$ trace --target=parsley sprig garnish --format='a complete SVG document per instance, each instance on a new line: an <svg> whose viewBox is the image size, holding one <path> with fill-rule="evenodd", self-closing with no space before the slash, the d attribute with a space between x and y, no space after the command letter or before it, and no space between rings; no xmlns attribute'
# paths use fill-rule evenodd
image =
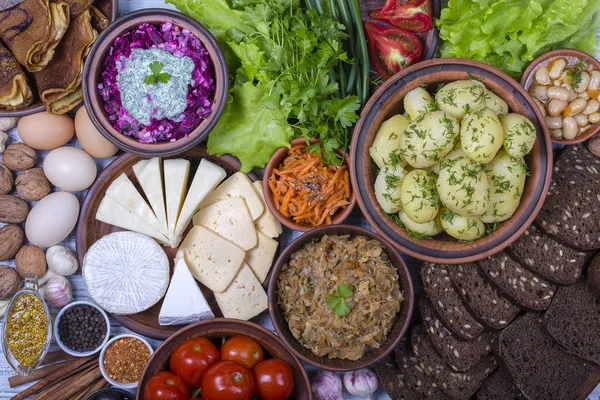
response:
<svg viewBox="0 0 600 400"><path fill-rule="evenodd" d="M151 63L150 62L149 67L152 73L144 78L144 83L149 85L157 83L158 80L163 83L167 83L171 79L171 75L166 72L162 72L164 65L162 62L155 61Z"/></svg>
<svg viewBox="0 0 600 400"><path fill-rule="evenodd" d="M337 291L338 295L331 294L326 298L326 303L329 308L335 312L336 316L342 317L350 313L351 309L350 305L345 300L353 295L352 291L346 283L342 283L337 286Z"/></svg>

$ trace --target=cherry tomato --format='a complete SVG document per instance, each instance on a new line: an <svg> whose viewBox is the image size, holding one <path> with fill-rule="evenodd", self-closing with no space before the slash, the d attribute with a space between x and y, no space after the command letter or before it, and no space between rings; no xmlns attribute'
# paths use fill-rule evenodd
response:
<svg viewBox="0 0 600 400"><path fill-rule="evenodd" d="M167 371L162 371L150 378L144 390L144 400L189 400L190 396L190 391L188 386L182 378L171 372Z"/></svg>
<svg viewBox="0 0 600 400"><path fill-rule="evenodd" d="M248 337L236 336L226 340L221 349L221 359L235 361L241 364L250 370L258 363L263 360L264 356L262 347L254 340Z"/></svg>
<svg viewBox="0 0 600 400"><path fill-rule="evenodd" d="M234 361L219 361L209 368L202 380L201 388L204 400L250 400L254 394L255 386L254 379L250 370Z"/></svg>
<svg viewBox="0 0 600 400"><path fill-rule="evenodd" d="M185 341L176 348L170 360L170 367L171 371L178 375L190 386L194 388L200 387L205 372L215 363L220 360L220 352L210 340L201 337L190 339Z"/></svg>
<svg viewBox="0 0 600 400"><path fill-rule="evenodd" d="M291 367L285 361L278 359L268 359L259 363L254 367L253 371L256 387L256 394L263 400L284 400L290 397L294 388L293 376Z"/></svg>

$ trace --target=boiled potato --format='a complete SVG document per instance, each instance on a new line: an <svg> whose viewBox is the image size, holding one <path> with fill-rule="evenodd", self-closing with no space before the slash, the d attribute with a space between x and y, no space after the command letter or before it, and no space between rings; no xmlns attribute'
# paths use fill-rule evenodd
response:
<svg viewBox="0 0 600 400"><path fill-rule="evenodd" d="M486 108L475 112L473 112L465 115L461 123L460 135L462 148L466 155L472 160L484 164L490 163L502 145L504 138L504 131L499 119L492 110Z"/></svg>
<svg viewBox="0 0 600 400"><path fill-rule="evenodd" d="M381 169L378 174L375 181L374 188L376 199L385 213L394 213L402 209L401 196L401 187L402 181L406 175L405 169L399 165L388 165Z"/></svg>
<svg viewBox="0 0 600 400"><path fill-rule="evenodd" d="M446 208L440 209L441 224L444 230L451 236L460 240L473 240L481 238L485 233L485 224L477 217L468 217L457 214Z"/></svg>
<svg viewBox="0 0 600 400"><path fill-rule="evenodd" d="M439 90L435 96L435 101L438 109L446 112L450 115L460 120L464 117L467 113L480 110L485 107L485 86L480 82L473 80L461 80L448 83Z"/></svg>
<svg viewBox="0 0 600 400"><path fill-rule="evenodd" d="M483 167L486 174L490 188L490 200L487 205L486 210L480 219L486 223L492 223L504 221L510 218L518 208L525 184L527 172L527 166L522 158L513 158L504 150L500 150L492 162Z"/></svg>
<svg viewBox="0 0 600 400"><path fill-rule="evenodd" d="M406 213L401 211L398 215L400 220L404 225L405 229L414 236L418 235L421 236L435 236L443 231L440 220L439 216L425 223L420 224L415 222L408 217Z"/></svg>
<svg viewBox="0 0 600 400"><path fill-rule="evenodd" d="M436 180L437 176L432 171L418 170L413 170L406 175L402 182L401 189L401 198L403 210L410 219L415 222L421 224L430 221L435 218L439 210L439 198L436 187Z"/></svg>
<svg viewBox="0 0 600 400"><path fill-rule="evenodd" d="M517 159L523 157L531 151L534 145L536 138L536 130L534 124L526 117L519 114L511 113L500 117L500 121L504 130L504 148L510 156Z"/></svg>
<svg viewBox="0 0 600 400"><path fill-rule="evenodd" d="M490 195L489 190L489 186L486 175L479 164L464 156L460 156L452 160L447 160L442 163L439 175L437 181L437 187L440 199L443 204L452 211L464 216L479 216L485 212Z"/></svg>
<svg viewBox="0 0 600 400"><path fill-rule="evenodd" d="M423 115L414 121L410 122L404 133L400 138L399 146L401 155L413 168L426 168L434 165L446 156L453 148L459 132L459 125L457 119L441 111L434 111Z"/></svg>
<svg viewBox="0 0 600 400"><path fill-rule="evenodd" d="M493 111L497 115L503 115L508 113L508 106L506 102L501 98L497 95L486 88L484 90L484 98L485 98L484 102L485 106Z"/></svg>
<svg viewBox="0 0 600 400"><path fill-rule="evenodd" d="M439 171L442 163L447 160L452 160L462 156L466 156L462 148L460 140L456 143L456 144L452 151L450 151L443 160L428 169L429 170L439 175Z"/></svg>
<svg viewBox="0 0 600 400"><path fill-rule="evenodd" d="M406 94L403 101L404 103L404 109L410 120L415 120L420 116L426 113L431 111L435 111L435 103L433 100L431 95L426 90L421 87L417 87Z"/></svg>
<svg viewBox="0 0 600 400"><path fill-rule="evenodd" d="M384 168L385 165L392 163L404 163L400 160L399 147L400 138L409 122L404 116L398 114L383 122L380 127L370 149L370 156L379 168Z"/></svg>

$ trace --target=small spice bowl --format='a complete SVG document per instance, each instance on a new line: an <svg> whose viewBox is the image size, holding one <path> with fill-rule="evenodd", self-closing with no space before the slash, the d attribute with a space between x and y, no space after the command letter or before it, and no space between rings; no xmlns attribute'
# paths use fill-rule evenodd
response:
<svg viewBox="0 0 600 400"><path fill-rule="evenodd" d="M95 304L87 301L77 301L69 304L60 310L55 320L54 327L54 333L57 343L62 350L71 355L78 357L86 357L98 353L108 341L110 334L110 321L105 311ZM71 349L62 341L59 331L59 324L66 311L78 305L86 305L98 310L103 317L106 324L105 336L101 343L92 350L82 352Z"/></svg>
<svg viewBox="0 0 600 400"><path fill-rule="evenodd" d="M122 383L111 378L106 370L104 363L106 357L106 353L109 348L117 341L121 339L131 338L139 340L141 342L148 348L149 352L148 360L146 360L146 364L150 359L154 351L152 347L145 339L140 336L131 334L121 334L109 340L104 346L100 354L99 360L99 364L102 375L110 385L120 388L126 389L130 389L134 388L138 386L139 379L141 378L145 365L141 368L139 377L137 381L129 383Z"/></svg>

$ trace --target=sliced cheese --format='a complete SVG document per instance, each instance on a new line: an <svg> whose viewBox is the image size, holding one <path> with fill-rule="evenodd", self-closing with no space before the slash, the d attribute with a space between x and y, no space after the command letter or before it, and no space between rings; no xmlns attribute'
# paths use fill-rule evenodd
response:
<svg viewBox="0 0 600 400"><path fill-rule="evenodd" d="M264 204L254 189L251 181L245 173L237 172L216 188L210 195L205 198L200 207L203 208L220 201L234 197L241 197L245 200L253 220L258 219L264 210Z"/></svg>
<svg viewBox="0 0 600 400"><path fill-rule="evenodd" d="M179 159L169 159L163 161L164 171L165 191L167 218L168 230L170 239L174 239L177 222L187 191L187 185L189 176L190 164L189 160ZM170 247L175 247L173 242Z"/></svg>
<svg viewBox="0 0 600 400"><path fill-rule="evenodd" d="M214 315L190 271L183 257L177 259L171 282L161 308L158 319L160 325L175 325L190 324L201 320L212 319Z"/></svg>
<svg viewBox="0 0 600 400"><path fill-rule="evenodd" d="M223 293L214 293L215 298L225 318L233 318L237 319L248 320L256 316L268 308L267 294L254 274L248 265L244 263L237 275L229 287Z"/></svg>
<svg viewBox="0 0 600 400"><path fill-rule="evenodd" d="M246 252L246 256L245 261L251 269L261 284L265 281L267 275L272 265L278 246L278 242L275 240L260 232L257 232L257 245L252 249Z"/></svg>
<svg viewBox="0 0 600 400"><path fill-rule="evenodd" d="M162 227L161 232L168 233L163 186L162 162L160 158L156 157L148 160L144 160L140 161L133 166L134 173L158 221Z"/></svg>
<svg viewBox="0 0 600 400"><path fill-rule="evenodd" d="M169 235L165 228L157 219L154 213L124 172L116 179L112 182L106 192L106 196L110 197L114 200L119 203L151 226L157 231L165 236Z"/></svg>
<svg viewBox="0 0 600 400"><path fill-rule="evenodd" d="M201 226L194 226L190 231L182 243L180 249L193 276L200 282L215 292L220 292L226 289L234 279L244 260L245 256L245 252L234 244L208 229Z"/></svg>
<svg viewBox="0 0 600 400"><path fill-rule="evenodd" d="M200 210L194 215L193 220L194 225L200 225L209 229L237 245L244 250L249 250L256 246L257 242L257 236L253 221L249 211L243 198L239 197L234 197L213 204Z"/></svg>
<svg viewBox="0 0 600 400"><path fill-rule="evenodd" d="M205 159L202 159L196 172L177 221L174 236L171 240L174 247L178 246L181 240L181 236L185 229L191 221L194 214L198 209L202 201L209 193L213 191L220 182L226 177L226 173L224 169Z"/></svg>
<svg viewBox="0 0 600 400"><path fill-rule="evenodd" d="M255 225L256 229L268 236L272 238L278 237L282 232L282 225L273 214L266 205L264 198L264 193L261 179L252 183L257 193L260 197L263 202L264 206L264 211L257 220L256 218Z"/></svg>
<svg viewBox="0 0 600 400"><path fill-rule="evenodd" d="M105 196L102 200L98 208L96 215L96 219L105 223L112 225L131 231L138 232L142 234L147 235L165 244L168 244L168 239L163 235L147 223L111 197Z"/></svg>

